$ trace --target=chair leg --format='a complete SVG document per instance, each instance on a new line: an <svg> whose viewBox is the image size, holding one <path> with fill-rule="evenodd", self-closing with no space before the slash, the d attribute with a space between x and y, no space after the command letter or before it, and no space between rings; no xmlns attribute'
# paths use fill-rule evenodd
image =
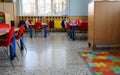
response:
<svg viewBox="0 0 120 75"><path fill-rule="evenodd" d="M45 31L41 30L41 35L45 34L43 32Z"/></svg>
<svg viewBox="0 0 120 75"><path fill-rule="evenodd" d="M18 40L16 41L19 48L20 49L21 49L19 44Z"/></svg>
<svg viewBox="0 0 120 75"><path fill-rule="evenodd" d="M8 46L6 50L4 53L8 58L8 56L6 54L7 51L7 54L9 49ZM4 46L4 48L5 48L5 47Z"/></svg>
<svg viewBox="0 0 120 75"><path fill-rule="evenodd" d="M15 68L15 66L14 65L7 52L7 49L4 47L3 47L7 56L8 57L13 68L14 70Z"/></svg>
<svg viewBox="0 0 120 75"><path fill-rule="evenodd" d="M47 33L49 37L49 30L47 28Z"/></svg>
<svg viewBox="0 0 120 75"><path fill-rule="evenodd" d="M18 40L16 41L19 48L22 55L23 57L23 54L20 47Z"/></svg>
<svg viewBox="0 0 120 75"><path fill-rule="evenodd" d="M25 48L25 49L27 53L27 49L22 39L20 37L20 39L22 42Z"/></svg>
<svg viewBox="0 0 120 75"><path fill-rule="evenodd" d="M19 61L18 57L15 51L16 60L17 59ZM14 48L12 44L10 44L12 48Z"/></svg>
<svg viewBox="0 0 120 75"><path fill-rule="evenodd" d="M36 38L36 33L37 31L35 29L35 36Z"/></svg>

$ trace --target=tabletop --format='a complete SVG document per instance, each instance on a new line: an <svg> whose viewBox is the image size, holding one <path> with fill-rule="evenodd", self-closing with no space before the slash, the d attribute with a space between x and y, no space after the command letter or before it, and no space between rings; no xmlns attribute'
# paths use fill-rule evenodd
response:
<svg viewBox="0 0 120 75"><path fill-rule="evenodd" d="M10 28L0 28L0 36L7 34L9 32ZM19 28L15 28L15 32L19 30Z"/></svg>

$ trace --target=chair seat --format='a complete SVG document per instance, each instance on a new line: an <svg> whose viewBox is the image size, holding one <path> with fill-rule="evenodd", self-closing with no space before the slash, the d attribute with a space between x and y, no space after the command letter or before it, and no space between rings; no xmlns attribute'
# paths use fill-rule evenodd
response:
<svg viewBox="0 0 120 75"><path fill-rule="evenodd" d="M87 32L88 30L88 22L82 22L80 26L80 31L83 32Z"/></svg>
<svg viewBox="0 0 120 75"><path fill-rule="evenodd" d="M8 41L2 41L4 40L0 41L0 46L8 47L6 46L10 45L6 42Z"/></svg>
<svg viewBox="0 0 120 75"><path fill-rule="evenodd" d="M32 27L36 30L42 30L43 28L41 22L36 22L34 26Z"/></svg>
<svg viewBox="0 0 120 75"><path fill-rule="evenodd" d="M42 30L42 28L35 28L35 30Z"/></svg>

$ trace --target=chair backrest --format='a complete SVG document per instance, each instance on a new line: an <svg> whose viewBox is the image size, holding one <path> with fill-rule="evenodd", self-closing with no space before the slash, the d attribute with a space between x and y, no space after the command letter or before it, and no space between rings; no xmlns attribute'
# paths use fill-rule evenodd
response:
<svg viewBox="0 0 120 75"><path fill-rule="evenodd" d="M21 25L19 29L18 34L16 37L17 40L20 39L23 34L24 30L24 25Z"/></svg>
<svg viewBox="0 0 120 75"><path fill-rule="evenodd" d="M0 28L9 28L12 27L8 24L0 24Z"/></svg>
<svg viewBox="0 0 120 75"><path fill-rule="evenodd" d="M71 30L70 23L68 22L66 22L66 26L67 30Z"/></svg>
<svg viewBox="0 0 120 75"><path fill-rule="evenodd" d="M81 22L80 29L80 31L87 32L88 30L88 22Z"/></svg>
<svg viewBox="0 0 120 75"><path fill-rule="evenodd" d="M79 19L78 18L75 22L75 24L80 25L81 25L81 20Z"/></svg>
<svg viewBox="0 0 120 75"><path fill-rule="evenodd" d="M36 22L34 26L32 27L36 30L40 30L43 29L42 24L41 22Z"/></svg>
<svg viewBox="0 0 120 75"><path fill-rule="evenodd" d="M5 45L7 46L11 44L14 34L14 28L16 27L11 27L11 29L9 31L6 43Z"/></svg>

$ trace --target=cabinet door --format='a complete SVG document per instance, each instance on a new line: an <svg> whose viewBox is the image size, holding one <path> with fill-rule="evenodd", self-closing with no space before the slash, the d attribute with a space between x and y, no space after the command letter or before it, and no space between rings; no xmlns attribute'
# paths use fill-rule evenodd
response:
<svg viewBox="0 0 120 75"><path fill-rule="evenodd" d="M95 25L95 40L96 44L111 44L112 40L110 39L112 39L112 35L110 35L114 33L112 31L113 29L112 30L113 26L113 14L111 12L114 10L110 8L112 7L111 6L110 2L103 2L105 1L101 2L97 1L99 2L95 2L95 23L94 21Z"/></svg>
<svg viewBox="0 0 120 75"><path fill-rule="evenodd" d="M0 3L0 12L3 12L3 3Z"/></svg>
<svg viewBox="0 0 120 75"><path fill-rule="evenodd" d="M120 44L120 1L107 1L99 2L99 1L95 3L95 40L97 44Z"/></svg>
<svg viewBox="0 0 120 75"><path fill-rule="evenodd" d="M111 30L113 34L111 34L112 39L110 40L112 40L112 44L120 44L120 1L116 2L115 2L110 5L112 5L111 9L115 9L110 13L115 15L112 16L112 26L113 24L112 30Z"/></svg>
<svg viewBox="0 0 120 75"><path fill-rule="evenodd" d="M12 3L4 3L4 11L7 11L10 15L10 20L14 20L14 4Z"/></svg>

